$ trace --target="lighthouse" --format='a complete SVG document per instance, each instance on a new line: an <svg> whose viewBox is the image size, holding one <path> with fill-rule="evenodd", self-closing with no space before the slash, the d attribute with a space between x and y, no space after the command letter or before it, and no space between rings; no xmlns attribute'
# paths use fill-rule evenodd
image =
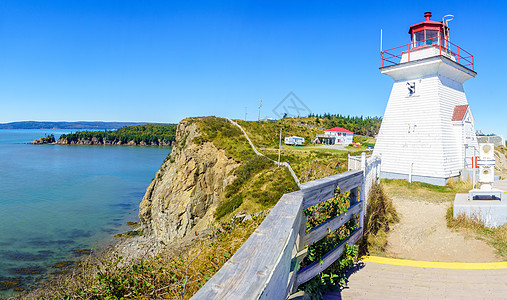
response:
<svg viewBox="0 0 507 300"><path fill-rule="evenodd" d="M425 20L409 27L410 44L382 51L382 62L381 73L390 76L394 81L373 154L382 156L381 178L405 179L444 186L449 179L467 175L471 170L474 156L478 148L474 127L474 119L463 88L463 83L477 74L474 70L474 57L465 50L451 42L449 38L449 29L447 19L440 21L431 20L431 12L424 12Z"/></svg>

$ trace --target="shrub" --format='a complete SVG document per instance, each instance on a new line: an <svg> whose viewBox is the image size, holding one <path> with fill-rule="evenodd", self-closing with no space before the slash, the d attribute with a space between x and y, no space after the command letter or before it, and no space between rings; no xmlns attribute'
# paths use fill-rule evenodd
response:
<svg viewBox="0 0 507 300"><path fill-rule="evenodd" d="M386 233L389 229L389 225L399 221L399 218L392 202L392 200L387 197L381 184L374 184L370 191L364 224L364 230L363 239L361 243L361 253L364 254L372 252L383 252L387 242L387 237Z"/></svg>

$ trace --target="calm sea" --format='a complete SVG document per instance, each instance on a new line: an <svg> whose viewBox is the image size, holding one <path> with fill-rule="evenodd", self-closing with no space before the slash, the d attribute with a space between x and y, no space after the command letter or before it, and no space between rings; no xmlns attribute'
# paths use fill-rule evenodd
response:
<svg viewBox="0 0 507 300"><path fill-rule="evenodd" d="M127 221L137 221L138 207L147 187L171 149L154 147L34 145L24 144L47 134L55 134L56 139L61 134L70 131L54 130L0 130L0 290L0 298L13 291L5 286L8 281L21 281L20 286L25 288L44 275L58 271L54 264L64 261L75 261L79 255L76 250L97 248L115 234L129 230Z"/></svg>

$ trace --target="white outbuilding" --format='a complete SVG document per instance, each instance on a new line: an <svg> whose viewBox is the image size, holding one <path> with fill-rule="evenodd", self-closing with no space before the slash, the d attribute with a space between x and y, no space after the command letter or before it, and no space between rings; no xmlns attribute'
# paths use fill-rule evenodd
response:
<svg viewBox="0 0 507 300"><path fill-rule="evenodd" d="M411 39L410 44L383 51L381 73L388 75L394 79L393 85L373 154L382 156L381 177L406 179L440 185L445 185L450 178L457 178L472 167L472 159L478 148L474 127L474 120L463 87L463 82L476 76L473 56L461 48L451 43L449 39L447 21L430 21L431 13L425 12L426 20L411 26L409 32Z"/></svg>
<svg viewBox="0 0 507 300"><path fill-rule="evenodd" d="M296 136L292 136L288 137L285 137L284 142L286 145L290 145L299 146L304 144L305 140L304 138Z"/></svg>

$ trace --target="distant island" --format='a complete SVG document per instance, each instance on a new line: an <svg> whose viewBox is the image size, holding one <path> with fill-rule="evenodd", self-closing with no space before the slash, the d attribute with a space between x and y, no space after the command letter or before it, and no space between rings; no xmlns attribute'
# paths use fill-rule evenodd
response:
<svg viewBox="0 0 507 300"><path fill-rule="evenodd" d="M164 123L136 122L117 122L83 121L69 122L57 121L53 122L31 121L18 121L20 122L0 123L0 129L70 129L103 130L115 130L124 127L129 126L150 124L163 125Z"/></svg>
<svg viewBox="0 0 507 300"><path fill-rule="evenodd" d="M159 124L143 124L145 125L126 126L116 130L92 131L84 131L67 134L63 134L55 141L54 135L46 136L32 142L29 144L48 144L71 145L125 145L132 146L136 145L145 146L173 146L175 139L177 124L171 124L163 125Z"/></svg>

